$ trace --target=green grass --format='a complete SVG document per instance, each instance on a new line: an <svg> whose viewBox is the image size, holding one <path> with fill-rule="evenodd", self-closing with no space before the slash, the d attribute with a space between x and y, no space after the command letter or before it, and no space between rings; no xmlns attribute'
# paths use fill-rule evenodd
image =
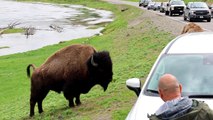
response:
<svg viewBox="0 0 213 120"><path fill-rule="evenodd" d="M104 28L102 36L97 36L69 41L64 43L49 46L33 51L0 57L0 84L1 82L0 91L0 109L1 113L0 118L2 120L6 119L10 120L27 119L45 120L56 119L87 120L91 120L103 118L104 119L121 120L125 118L130 110L136 99L136 95L131 91L126 88L125 82L128 78L137 77L144 80L160 52L167 43L175 37L168 33L161 31L153 24L149 18L145 18L137 24L130 24L133 22L139 20L139 16L144 13L140 9L124 5L115 5L101 2L97 0L88 0L84 2L86 0L77 0L76 4L83 4L88 6L112 11L115 15L115 20ZM26 68L28 64L33 63L38 66L39 66L51 55L56 51L66 46L78 43L93 45L98 50L109 50L113 63L113 81L109 86L105 93L100 86L96 86L87 94L82 94L81 97L82 105L71 109L67 107L68 104L62 94L58 94L54 92L50 92L43 102L44 113L38 114L36 105L35 110L35 116L32 118L29 117L29 107L30 81L26 75ZM130 8L127 10L121 13L122 8ZM65 2L69 4L68 0L63 0L59 3Z"/></svg>
<svg viewBox="0 0 213 120"><path fill-rule="evenodd" d="M213 3L213 0L184 0L185 3L196 1L208 2L206 3L211 4ZM170 0L168 0L153 0L153 1L166 2ZM126 1L139 2L141 0L124 0Z"/></svg>
<svg viewBox="0 0 213 120"><path fill-rule="evenodd" d="M24 29L20 28L14 28L12 29L8 29L4 31L4 34L17 33L25 32L24 31Z"/></svg>

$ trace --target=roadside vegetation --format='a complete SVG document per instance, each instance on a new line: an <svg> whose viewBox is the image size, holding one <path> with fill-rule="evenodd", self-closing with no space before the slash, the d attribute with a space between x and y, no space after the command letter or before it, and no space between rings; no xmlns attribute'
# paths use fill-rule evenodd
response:
<svg viewBox="0 0 213 120"><path fill-rule="evenodd" d="M213 3L213 0L182 0L186 3L196 1L200 1L205 2L210 4ZM168 0L153 0L153 1L166 2L170 0ZM141 0L126 0L126 1L139 2Z"/></svg>
<svg viewBox="0 0 213 120"><path fill-rule="evenodd" d="M16 120L21 119L29 119L48 120L52 119L91 120L101 119L116 120L124 120L137 98L133 92L127 89L125 83L128 78L137 77L144 81L153 64L160 52L167 43L175 37L167 32L160 30L151 22L150 18L141 18L143 12L141 9L125 5L120 5L110 4L96 0L72 0L72 3L67 0L42 0L45 2L51 2L75 4L82 4L91 7L108 10L114 12L114 21L106 26L104 30L102 31L103 35L73 40L56 45L52 45L36 50L23 53L15 54L0 57L0 81L1 85L0 90L0 109L1 113L0 118L1 120L8 119L12 119ZM87 94L82 94L81 97L82 105L71 109L67 107L68 103L63 96L63 94L58 94L54 92L50 92L44 100L43 103L44 113L38 115L37 106L35 108L35 116L32 118L28 117L29 115L30 80L27 78L26 71L27 64L33 63L37 66L39 66L51 55L56 51L64 47L73 44L88 44L93 46L98 50L109 50L113 63L113 82L109 84L109 87L105 93L100 86L96 86Z"/></svg>
<svg viewBox="0 0 213 120"><path fill-rule="evenodd" d="M24 29L20 28L11 28L13 29L8 29L4 31L4 34L16 33L20 33L24 32Z"/></svg>

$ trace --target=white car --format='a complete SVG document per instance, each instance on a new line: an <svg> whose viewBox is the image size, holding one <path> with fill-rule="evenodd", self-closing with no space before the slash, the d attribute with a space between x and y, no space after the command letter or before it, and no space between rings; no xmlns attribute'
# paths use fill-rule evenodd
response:
<svg viewBox="0 0 213 120"><path fill-rule="evenodd" d="M127 87L134 91L138 96L138 98L136 102L126 118L126 120L148 120L147 114L148 116L156 112L157 109L164 103L161 99L158 94L158 89L157 89L159 77L166 73L170 73L176 76L179 81L183 87L182 96L187 96L191 98L199 100L204 101L213 109L213 32L198 32L194 33L190 33L181 35L176 38L169 43L163 50L158 57L151 70L143 86L141 84L140 80L137 78L128 79L126 82Z"/></svg>

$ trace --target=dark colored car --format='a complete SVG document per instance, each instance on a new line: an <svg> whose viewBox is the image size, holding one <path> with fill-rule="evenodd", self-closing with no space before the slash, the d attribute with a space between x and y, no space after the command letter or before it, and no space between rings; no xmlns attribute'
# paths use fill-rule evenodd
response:
<svg viewBox="0 0 213 120"><path fill-rule="evenodd" d="M191 22L195 20L207 20L207 22L210 22L211 20L211 12L208 6L205 2L189 2L187 5L185 10L184 11L184 20L188 20L187 19Z"/></svg>
<svg viewBox="0 0 213 120"><path fill-rule="evenodd" d="M156 11L156 10L160 10L161 2L155 2L153 10Z"/></svg>
<svg viewBox="0 0 213 120"><path fill-rule="evenodd" d="M175 14L182 15L184 11L186 5L185 4L183 0L170 0L172 1L168 2L166 12L165 10L165 15L168 15L173 16Z"/></svg>

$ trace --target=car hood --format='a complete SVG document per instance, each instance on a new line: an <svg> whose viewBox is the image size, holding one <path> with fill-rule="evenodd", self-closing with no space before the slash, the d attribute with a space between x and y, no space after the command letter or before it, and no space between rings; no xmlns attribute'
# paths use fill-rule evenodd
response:
<svg viewBox="0 0 213 120"><path fill-rule="evenodd" d="M140 96L132 109L128 115L126 119L127 120L149 120L147 116L155 113L160 106L164 103L161 99L160 97L154 97L142 95L140 95ZM196 100L204 101L209 105L212 110L213 108L213 99L198 99Z"/></svg>
<svg viewBox="0 0 213 120"><path fill-rule="evenodd" d="M185 7L185 5L170 5L173 7Z"/></svg>
<svg viewBox="0 0 213 120"><path fill-rule="evenodd" d="M201 10L210 10L207 8L191 8L190 10L196 11Z"/></svg>

